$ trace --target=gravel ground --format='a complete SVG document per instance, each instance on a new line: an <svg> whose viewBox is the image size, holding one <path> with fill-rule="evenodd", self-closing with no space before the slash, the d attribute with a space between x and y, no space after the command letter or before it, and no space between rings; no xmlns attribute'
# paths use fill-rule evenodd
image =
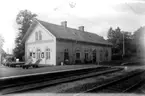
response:
<svg viewBox="0 0 145 96"><path fill-rule="evenodd" d="M95 86L93 85L97 82L101 82L105 80L105 79L109 79L122 74L126 72L125 70L123 71L113 73L100 76L99 76L88 78L81 80L71 82L59 84L43 88L35 90L33 90L25 92L26 94L29 93L71 93L84 91L87 87L84 87L89 85L90 87Z"/></svg>
<svg viewBox="0 0 145 96"><path fill-rule="evenodd" d="M41 96L39 95L48 96L66 96L64 95L69 96L144 96L144 94L137 94L139 93L135 94L107 94L109 93L105 94L80 94L78 95L77 93L73 93L73 91L75 91L79 89L80 91L80 89L84 90L83 87L89 84L93 86L94 83L101 81L107 78L111 78L123 73L137 69L145 69L145 65L143 66L115 66L118 67L124 67L122 68L126 67L124 71L115 73L108 75L104 76L100 76L93 78L95 77L85 79L72 82L64 83L57 85L55 85L39 89L35 90L28 91L24 93L22 93L10 94L10 96L14 95L15 96ZM143 86L139 88L140 89L136 91L140 92L145 93L145 83ZM65 93L63 95L63 92L67 92ZM145 75L142 77L145 78Z"/></svg>
<svg viewBox="0 0 145 96"><path fill-rule="evenodd" d="M134 93L140 94L144 94L145 96L145 80L143 85L141 85L137 90L136 89ZM141 74L141 78L145 79L145 72L142 76Z"/></svg>
<svg viewBox="0 0 145 96"><path fill-rule="evenodd" d="M111 94L107 93L108 94L79 94L79 95L76 93L79 89L79 91L83 91L86 87L84 86L91 85L89 86L94 86L94 83L105 80L106 79L112 78L114 77L130 71L137 69L145 69L145 66L130 66L126 68L126 70L119 72L114 73L100 76L96 77L88 78L81 80L65 83L55 85L39 89L35 90L28 91L23 93L10 94L10 96L13 95L18 96L16 95L21 96L41 96L39 95L48 96L117 96L115 95L120 96L144 96L144 94L113 94L115 93ZM142 90L137 90L140 91L145 92L145 85L140 88ZM145 74L144 76L141 77L145 78ZM126 66L121 66L124 67Z"/></svg>

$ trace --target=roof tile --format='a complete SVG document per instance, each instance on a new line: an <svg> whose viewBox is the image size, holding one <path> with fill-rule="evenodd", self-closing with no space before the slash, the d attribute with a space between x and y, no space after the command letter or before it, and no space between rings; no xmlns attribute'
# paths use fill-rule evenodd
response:
<svg viewBox="0 0 145 96"><path fill-rule="evenodd" d="M23 42L25 42L27 38L28 38L32 31L35 27L37 24L38 23L40 23L42 25L53 34L56 38L63 39L75 40L76 42L76 40L79 41L93 43L100 44L109 45L113 45L110 43L102 37L94 33L87 32L85 31L81 31L77 29L66 27L63 26L50 23L36 19L34 19L34 21L31 26L26 33L22 41Z"/></svg>
<svg viewBox="0 0 145 96"><path fill-rule="evenodd" d="M84 31L85 32L76 29L67 27L63 27L63 26L50 23L43 21L39 20L37 21L41 24L54 35L57 37L55 38L67 39L80 41L87 42L96 43L108 45L113 45L107 41L102 37L94 33L92 33Z"/></svg>

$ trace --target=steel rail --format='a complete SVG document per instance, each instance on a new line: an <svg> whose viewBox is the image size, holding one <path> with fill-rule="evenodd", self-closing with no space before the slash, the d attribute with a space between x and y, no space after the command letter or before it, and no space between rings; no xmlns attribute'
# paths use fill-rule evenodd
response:
<svg viewBox="0 0 145 96"><path fill-rule="evenodd" d="M126 88L126 89L121 92L123 93L128 92L133 89L133 88L137 86L142 82L145 80L138 80L140 81L136 83L128 88Z"/></svg>
<svg viewBox="0 0 145 96"><path fill-rule="evenodd" d="M96 69L96 73L93 71L87 74L86 73L81 75L73 75L73 73L71 77L71 75L67 77L62 77L58 79L47 80L49 79L42 80L35 82L36 81L32 82L31 81L31 85L28 81L28 84L22 84L12 87L12 88L16 87L20 87L24 85L24 86L28 86L26 87L21 88L23 89L19 88L20 89L15 88L18 90L12 90L7 92L3 92L3 94L5 94L17 92L28 90L38 88L47 86L55 84L63 83L77 80L85 78L88 78L94 76L99 76L100 75L109 73L124 70L120 68L111 68L113 69L109 69L104 71L105 70L100 70L98 73ZM43 84L38 84L42 82L43 82Z"/></svg>
<svg viewBox="0 0 145 96"><path fill-rule="evenodd" d="M5 79L0 80L0 86L1 84L0 89L2 89L7 87L11 87L16 85L25 84L30 84L36 82L42 81L42 79L45 80L45 79L50 80L58 79L59 78L66 77L74 75L79 75L84 74L89 72L98 71L104 70L110 68L108 67L99 67L95 68L91 68L76 70L62 71L47 73L48 72L41 74L37 74L33 75L35 74L23 76L19 76L15 78L16 77Z"/></svg>
<svg viewBox="0 0 145 96"><path fill-rule="evenodd" d="M105 87L113 85L115 82L115 84L119 82L122 82L122 80L125 81L125 80L130 78L131 77L137 76L145 72L145 70L141 70L141 71L138 72L138 71L134 73L128 74L125 76L121 78L118 78L109 82L102 84L98 86L96 86L87 90L81 93L86 93L95 91L96 90L106 89L105 88ZM127 92L128 91L139 84L139 83L143 81L141 80L135 84L124 90L121 91L123 92ZM79 95L79 94L78 93L78 95Z"/></svg>

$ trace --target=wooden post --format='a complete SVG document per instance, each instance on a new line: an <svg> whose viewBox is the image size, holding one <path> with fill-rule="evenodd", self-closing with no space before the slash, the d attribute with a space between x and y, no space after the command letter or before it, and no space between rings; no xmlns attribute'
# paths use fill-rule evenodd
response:
<svg viewBox="0 0 145 96"><path fill-rule="evenodd" d="M122 59L124 57L125 53L125 49L124 38L124 31L123 33L123 50Z"/></svg>

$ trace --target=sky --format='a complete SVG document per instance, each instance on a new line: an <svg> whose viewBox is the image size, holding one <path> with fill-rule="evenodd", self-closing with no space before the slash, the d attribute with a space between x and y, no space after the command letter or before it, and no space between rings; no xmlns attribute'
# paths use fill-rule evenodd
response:
<svg viewBox="0 0 145 96"><path fill-rule="evenodd" d="M18 26L15 21L16 17L19 12L19 11L27 9L28 10L38 15L37 18L51 23L58 24L59 24L59 26L62 21L67 21L68 27L75 28L77 29L80 26L84 26L86 31L90 32L95 33L106 38L108 29L111 27L114 29L118 27L119 27L124 31L134 32L136 30L140 27L145 25L145 1L143 0L1 0L0 3L0 26L1 32L0 30L0 35L2 35L5 41L3 48L5 51L11 53L13 48L15 47L15 43L14 42L17 35L19 31L18 30Z"/></svg>

